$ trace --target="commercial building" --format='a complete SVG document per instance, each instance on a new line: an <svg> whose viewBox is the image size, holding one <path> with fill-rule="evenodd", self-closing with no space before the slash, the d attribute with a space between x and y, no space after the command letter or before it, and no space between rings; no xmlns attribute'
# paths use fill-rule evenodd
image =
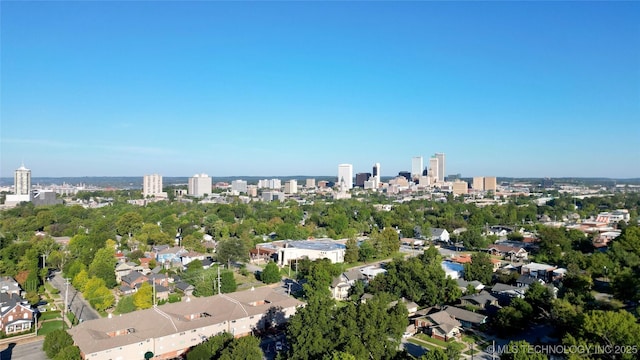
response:
<svg viewBox="0 0 640 360"><path fill-rule="evenodd" d="M318 259L328 259L333 263L340 263L344 262L344 254L346 246L342 243L329 238L323 238L312 240L285 240L259 244L255 248L268 251L278 254L276 260L279 266L284 266L297 259L307 258L312 261Z"/></svg>
<svg viewBox="0 0 640 360"><path fill-rule="evenodd" d="M374 177L377 182L378 185L381 181L380 163L375 163L372 170L372 173L373 179Z"/></svg>
<svg viewBox="0 0 640 360"><path fill-rule="evenodd" d="M262 200L268 202L276 200L283 201L284 201L285 197L283 192L277 191L263 191L261 195Z"/></svg>
<svg viewBox="0 0 640 360"><path fill-rule="evenodd" d="M212 190L212 179L208 175L203 173L204 174L197 174L190 178L188 182L188 191L189 195L198 197L202 197L206 194L211 194Z"/></svg>
<svg viewBox="0 0 640 360"><path fill-rule="evenodd" d="M248 187L247 181L241 180L237 179L239 180L233 180L231 183L231 188L232 192L243 193L247 193L247 185Z"/></svg>
<svg viewBox="0 0 640 360"><path fill-rule="evenodd" d="M497 190L497 181L496 177L484 177L484 191L492 191L495 193Z"/></svg>
<svg viewBox="0 0 640 360"><path fill-rule="evenodd" d="M458 181L453 182L452 187L452 191L454 195L463 195L468 193L468 184L467 182L458 180Z"/></svg>
<svg viewBox="0 0 640 360"><path fill-rule="evenodd" d="M429 159L429 168L428 173L432 180L431 183L434 183L439 182L439 159L434 156Z"/></svg>
<svg viewBox="0 0 640 360"><path fill-rule="evenodd" d="M306 188L315 188L316 186L315 179L313 178L308 178L310 179L306 179Z"/></svg>
<svg viewBox="0 0 640 360"><path fill-rule="evenodd" d="M297 181L292 179L285 182L284 191L285 194L295 194L298 192L297 187Z"/></svg>
<svg viewBox="0 0 640 360"><path fill-rule="evenodd" d="M163 191L163 177L158 174L153 174L149 175L144 175L143 180L143 198L152 197L167 197L167 193Z"/></svg>
<svg viewBox="0 0 640 360"><path fill-rule="evenodd" d="M365 182L369 180L371 177L371 173L357 173L356 176L356 181L355 185L359 187L364 187Z"/></svg>
<svg viewBox="0 0 640 360"><path fill-rule="evenodd" d="M446 174L445 158L445 154L443 153L436 153L435 156L438 160L438 181L440 182L444 182L445 172Z"/></svg>
<svg viewBox="0 0 640 360"><path fill-rule="evenodd" d="M422 175L423 167L423 157L421 156L416 156L412 158L411 175L412 178L418 178Z"/></svg>
<svg viewBox="0 0 640 360"><path fill-rule="evenodd" d="M484 177L474 177L473 179L472 186L473 190L478 191L484 191Z"/></svg>
<svg viewBox="0 0 640 360"><path fill-rule="evenodd" d="M350 164L340 164L338 167L338 178L337 183L339 187L344 188L348 190L353 188L353 166Z"/></svg>
<svg viewBox="0 0 640 360"><path fill-rule="evenodd" d="M116 316L83 322L68 331L79 348L83 359L99 360L120 359L169 359L179 357L192 347L201 343L210 337L226 331L236 337L249 335L252 331L284 323L304 304L292 297L278 293L269 287L261 287L244 291L197 298L186 297L186 301L167 304Z"/></svg>
<svg viewBox="0 0 640 360"><path fill-rule="evenodd" d="M262 179L264 180L259 180L257 184L258 188L265 188L277 190L281 189L282 185L281 184L281 180L279 179Z"/></svg>

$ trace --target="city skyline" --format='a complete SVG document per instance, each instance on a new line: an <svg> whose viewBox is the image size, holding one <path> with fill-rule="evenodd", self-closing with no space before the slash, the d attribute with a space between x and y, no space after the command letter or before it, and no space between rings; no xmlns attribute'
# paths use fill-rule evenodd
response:
<svg viewBox="0 0 640 360"><path fill-rule="evenodd" d="M353 173L370 172L373 163L382 163L382 177L411 170L411 158L422 155L426 165L432 153L446 153L446 175L516 177L585 177L640 178L638 139L640 135L640 24L640 4L631 2L462 3L452 2L351 3L109 2L4 2L1 14L0 177L10 177L23 161L39 177L92 176L139 176L156 173L170 177L206 173L212 176L248 176L332 175L339 163L353 164Z"/></svg>

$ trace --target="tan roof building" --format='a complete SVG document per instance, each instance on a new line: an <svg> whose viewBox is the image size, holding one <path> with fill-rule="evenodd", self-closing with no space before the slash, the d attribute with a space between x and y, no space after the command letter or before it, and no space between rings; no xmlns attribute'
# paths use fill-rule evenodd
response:
<svg viewBox="0 0 640 360"><path fill-rule="evenodd" d="M264 328L266 324L277 324L285 322L303 303L292 297L278 293L268 286L245 291L199 298L193 298L177 303L173 303L109 318L86 321L69 330L75 344L80 348L83 358L92 360L143 359L148 352L153 354L153 359L167 359L177 357L190 348L217 334L226 331L237 337L249 335L252 330Z"/></svg>

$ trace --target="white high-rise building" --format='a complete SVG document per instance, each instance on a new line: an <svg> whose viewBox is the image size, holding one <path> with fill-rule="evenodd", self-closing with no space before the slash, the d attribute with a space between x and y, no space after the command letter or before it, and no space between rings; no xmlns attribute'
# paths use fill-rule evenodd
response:
<svg viewBox="0 0 640 360"><path fill-rule="evenodd" d="M14 190L15 195L24 195L31 196L31 170L26 168L23 163L19 168L15 170L14 177Z"/></svg>
<svg viewBox="0 0 640 360"><path fill-rule="evenodd" d="M188 194L192 196L201 197L207 194L211 194L212 190L212 179L208 175L203 173L204 174L195 174L193 177L189 178L188 185Z"/></svg>
<svg viewBox="0 0 640 360"><path fill-rule="evenodd" d="M438 160L438 181L440 182L444 182L445 174L446 170L445 163L445 154L443 153L436 153L435 156Z"/></svg>
<svg viewBox="0 0 640 360"><path fill-rule="evenodd" d="M353 168L352 164L340 164L338 167L338 178L337 185L340 187L344 186L344 188L348 190L353 188Z"/></svg>
<svg viewBox="0 0 640 360"><path fill-rule="evenodd" d="M297 192L297 180L292 180L294 179L290 180L285 182L284 191L285 194L296 194Z"/></svg>
<svg viewBox="0 0 640 360"><path fill-rule="evenodd" d="M15 170L14 177L14 194L6 195L5 201L5 205L9 206L13 206L17 205L22 202L32 202L31 183L31 170L27 169L23 163L19 168Z"/></svg>
<svg viewBox="0 0 640 360"><path fill-rule="evenodd" d="M428 175L432 180L432 184L439 181L439 162L437 157L434 156L429 159L429 166Z"/></svg>
<svg viewBox="0 0 640 360"><path fill-rule="evenodd" d="M248 187L247 181L242 180L238 179L239 180L233 180L231 183L231 189L233 192L242 193L247 193L247 185Z"/></svg>
<svg viewBox="0 0 640 360"><path fill-rule="evenodd" d="M423 168L423 157L421 156L416 156L412 158L411 175L411 179L415 179L419 178L422 174Z"/></svg>
<svg viewBox="0 0 640 360"><path fill-rule="evenodd" d="M376 181L378 185L381 181L380 163L375 163L373 167L372 176Z"/></svg>
<svg viewBox="0 0 640 360"><path fill-rule="evenodd" d="M163 192L163 177L158 174L152 174L150 175L144 175L143 182L143 197L166 197L166 193Z"/></svg>
<svg viewBox="0 0 640 360"><path fill-rule="evenodd" d="M308 178L310 179L306 179L306 188L314 188L316 187L316 183L314 178Z"/></svg>

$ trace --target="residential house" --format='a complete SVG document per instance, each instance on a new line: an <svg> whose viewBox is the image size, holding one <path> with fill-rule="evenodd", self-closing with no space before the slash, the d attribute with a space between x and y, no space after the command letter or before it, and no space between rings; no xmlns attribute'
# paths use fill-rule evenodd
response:
<svg viewBox="0 0 640 360"><path fill-rule="evenodd" d="M135 288L135 285L144 282L148 280L148 277L139 272L135 271L134 271L122 277L121 281L121 285L127 286L130 288Z"/></svg>
<svg viewBox="0 0 640 360"><path fill-rule="evenodd" d="M159 285L167 287L169 286L169 282L173 282L173 278L168 277L166 274L162 273L152 273L147 276L147 277L149 281L158 285Z"/></svg>
<svg viewBox="0 0 640 360"><path fill-rule="evenodd" d="M470 282L460 278L455 279L455 280L462 293L466 293L468 287L471 286L478 292L483 290L486 286L480 282L476 280Z"/></svg>
<svg viewBox="0 0 640 360"><path fill-rule="evenodd" d="M480 293L469 295L462 296L460 299L462 305L474 306L480 309L486 309L491 306L498 306L498 299L493 296L485 291L481 291Z"/></svg>
<svg viewBox="0 0 640 360"><path fill-rule="evenodd" d="M505 237L514 230L510 227L497 225L495 226L491 226L486 233L486 235L493 235L497 236L501 238Z"/></svg>
<svg viewBox="0 0 640 360"><path fill-rule="evenodd" d="M354 284L359 280L366 280L366 277L362 274L360 270L355 268L345 272L344 272L337 277L333 279L330 288L333 298L339 300L344 300L348 298L349 291Z"/></svg>
<svg viewBox="0 0 640 360"><path fill-rule="evenodd" d="M430 229L431 233L431 237L430 240L432 241L449 242L450 240L450 236L449 232L445 229L439 228L432 228Z"/></svg>
<svg viewBox="0 0 640 360"><path fill-rule="evenodd" d="M452 339L459 339L461 336L461 326L463 325L446 311L440 311L435 313L425 316L425 321L418 321L417 326L421 325L431 337L439 340L448 341Z"/></svg>
<svg viewBox="0 0 640 360"><path fill-rule="evenodd" d="M507 245L497 244L493 244L488 247L488 250L491 255L501 256L505 259L513 261L520 261L528 259L528 252L522 247L516 247Z"/></svg>
<svg viewBox="0 0 640 360"><path fill-rule="evenodd" d="M543 280L547 282L551 281L553 275L553 271L557 268L551 265L541 263L537 263L531 262L533 263L526 264L521 267L521 275L529 275Z"/></svg>
<svg viewBox="0 0 640 360"><path fill-rule="evenodd" d="M524 298L525 293L528 288L528 285L520 287L501 283L496 283L491 289L491 294L497 298L500 305L506 305L510 304L512 298Z"/></svg>
<svg viewBox="0 0 640 360"><path fill-rule="evenodd" d="M187 297L183 302L167 304L118 316L103 318L82 323L69 330L74 342L79 348L83 359L99 360L118 359L142 359L146 353L151 353L154 359L179 358L190 348L199 344L211 337L226 331L236 337L245 336L265 327L267 323L280 325L284 323L304 304L292 297L281 294L269 287L261 287L245 291L197 298Z"/></svg>
<svg viewBox="0 0 640 360"><path fill-rule="evenodd" d="M195 287L194 286L183 281L178 281L180 282L176 282L174 287L185 295L188 296L192 296L195 289Z"/></svg>
<svg viewBox="0 0 640 360"><path fill-rule="evenodd" d="M175 246L173 247L164 249L156 253L156 260L161 264L171 263L176 261L182 264L180 257L188 252L182 247Z"/></svg>
<svg viewBox="0 0 640 360"><path fill-rule="evenodd" d="M545 282L545 281L534 276L528 275L529 274L525 275L521 275L516 281L516 284L519 288L532 286L531 285L536 282L542 284L546 283Z"/></svg>
<svg viewBox="0 0 640 360"><path fill-rule="evenodd" d="M473 312L457 307L453 306L448 306L443 309L455 319L458 320L463 328L470 328L479 326L486 323L488 319L488 316Z"/></svg>
<svg viewBox="0 0 640 360"><path fill-rule="evenodd" d="M7 276L3 276L1 277L0 278L0 292L3 293L15 294L19 296L23 296L25 294L24 293L21 287L17 281L11 277Z"/></svg>
<svg viewBox="0 0 640 360"><path fill-rule="evenodd" d="M359 270L368 282L369 281L376 277L377 275L386 273L388 271L384 269L377 265L370 265L360 268Z"/></svg>
<svg viewBox="0 0 640 360"><path fill-rule="evenodd" d="M31 329L34 319L34 312L29 305L19 294L3 292L0 295L0 333L7 335L23 332Z"/></svg>
<svg viewBox="0 0 640 360"><path fill-rule="evenodd" d="M208 256L205 254L200 253L193 251L188 251L188 252L181 254L180 259L181 259L182 265L186 266L187 265L191 262L195 260L199 260L202 262Z"/></svg>
<svg viewBox="0 0 640 360"><path fill-rule="evenodd" d="M118 263L115 269L116 280L119 284L122 280L122 277L128 275L133 271L139 272L142 273L144 269L143 268L143 267L139 265L134 262L120 262L122 263Z"/></svg>

